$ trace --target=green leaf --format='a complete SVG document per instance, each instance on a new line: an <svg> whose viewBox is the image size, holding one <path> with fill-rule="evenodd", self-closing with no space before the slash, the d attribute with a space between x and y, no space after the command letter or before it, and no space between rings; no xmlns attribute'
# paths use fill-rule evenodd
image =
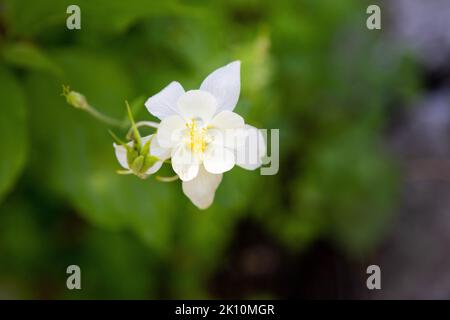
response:
<svg viewBox="0 0 450 320"><path fill-rule="evenodd" d="M5 9L8 27L14 35L37 36L35 35L44 36L44 33L52 34L56 32L64 32L67 37L74 35L87 38L102 38L98 36L120 33L124 31L133 23L142 18L165 14L180 15L192 15L198 14L188 6L179 4L173 0L163 1L129 0L127 1L93 0L79 0L75 3L71 0L42 0L37 2L28 0L6 0ZM66 19L70 16L66 12L68 5L77 4L81 10L81 31L78 30L74 31L66 28ZM82 32L85 30L89 32Z"/></svg>
<svg viewBox="0 0 450 320"><path fill-rule="evenodd" d="M27 69L36 70L46 71L52 73L56 75L61 75L62 71L57 64L52 61L42 50L35 46L29 43L21 42L15 43L7 43L2 49L2 55L4 60L9 64Z"/></svg>
<svg viewBox="0 0 450 320"><path fill-rule="evenodd" d="M26 106L23 92L21 87L15 78L5 67L0 65L0 98L1 103L0 130L0 148L1 152L0 165L0 200L4 197L5 193L10 190L25 164L27 147L28 147L26 121Z"/></svg>

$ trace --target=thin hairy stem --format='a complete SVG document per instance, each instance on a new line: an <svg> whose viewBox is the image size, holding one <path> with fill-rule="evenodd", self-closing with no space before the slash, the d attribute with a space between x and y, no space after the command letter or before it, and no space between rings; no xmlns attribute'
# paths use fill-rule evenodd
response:
<svg viewBox="0 0 450 320"><path fill-rule="evenodd" d="M136 129L142 127L147 127L158 128L158 123L150 121L140 121L135 124ZM130 139L134 129L135 128L131 127L130 128L128 131L127 136L126 134L127 139Z"/></svg>
<svg viewBox="0 0 450 320"><path fill-rule="evenodd" d="M175 181L179 178L178 175L173 175L175 176L169 177L156 176L156 178L158 181L165 182L171 182Z"/></svg>

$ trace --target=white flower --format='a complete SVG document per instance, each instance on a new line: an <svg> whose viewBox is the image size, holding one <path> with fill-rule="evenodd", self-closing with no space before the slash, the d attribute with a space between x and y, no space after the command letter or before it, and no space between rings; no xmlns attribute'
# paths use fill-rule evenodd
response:
<svg viewBox="0 0 450 320"><path fill-rule="evenodd" d="M149 135L141 138L141 150L145 150L144 146L150 141L148 151L142 151L147 154L140 153L137 151L131 151L122 145L114 143L115 153L120 165L124 168L126 173L132 173L142 178L144 178L154 173L160 169L164 161L170 157L170 154L167 149L161 148L155 135ZM134 142L132 140L126 144L129 148L133 147Z"/></svg>
<svg viewBox="0 0 450 320"><path fill-rule="evenodd" d="M235 61L211 73L202 83L199 90L184 91L183 87L177 82L173 82L157 94L149 98L145 104L149 112L161 120L156 136L159 146L170 154L173 169L183 182L183 191L197 207L203 209L209 207L213 201L215 192L222 179L222 173L231 170L235 164L250 170L255 169L261 165L261 158L265 151L265 144L261 134L256 128L246 125L242 117L233 112L239 98L240 88L240 61Z"/></svg>

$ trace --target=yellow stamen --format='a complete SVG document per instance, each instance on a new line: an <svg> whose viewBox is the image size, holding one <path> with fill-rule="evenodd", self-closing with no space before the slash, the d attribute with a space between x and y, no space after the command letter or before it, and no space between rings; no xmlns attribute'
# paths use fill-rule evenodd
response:
<svg viewBox="0 0 450 320"><path fill-rule="evenodd" d="M205 136L207 129L203 127L199 127L197 123L198 120L194 119L192 121L186 124L187 128L189 129L188 140L188 145L192 152L197 153L201 152L202 153L206 150L206 145Z"/></svg>

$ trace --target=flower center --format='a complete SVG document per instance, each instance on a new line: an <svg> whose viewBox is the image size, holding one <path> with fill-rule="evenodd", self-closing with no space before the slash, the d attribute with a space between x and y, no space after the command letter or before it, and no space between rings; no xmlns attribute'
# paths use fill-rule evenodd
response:
<svg viewBox="0 0 450 320"><path fill-rule="evenodd" d="M202 153L204 152L209 141L207 133L207 127L204 126L202 120L198 119L192 119L191 121L186 123L187 133L186 142L193 153Z"/></svg>

